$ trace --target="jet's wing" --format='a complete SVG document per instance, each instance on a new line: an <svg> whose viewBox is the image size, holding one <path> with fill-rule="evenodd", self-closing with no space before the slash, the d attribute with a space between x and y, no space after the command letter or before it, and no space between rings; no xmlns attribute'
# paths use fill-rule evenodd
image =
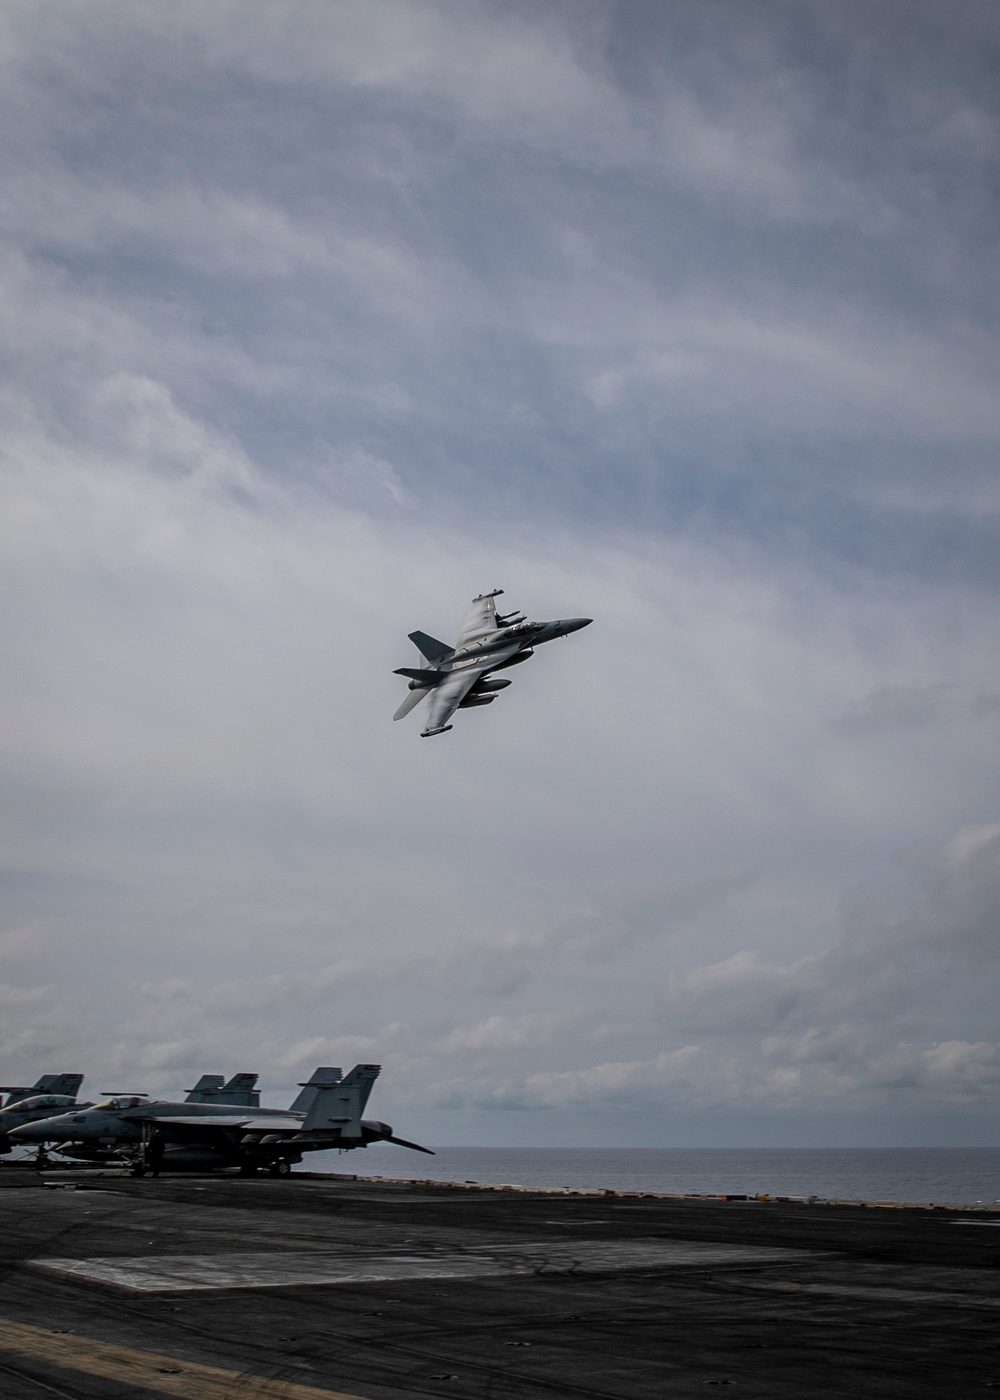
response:
<svg viewBox="0 0 1000 1400"><path fill-rule="evenodd" d="M230 1115L176 1116L147 1114L130 1114L132 1120L159 1126L165 1129L177 1127L205 1132L220 1128L227 1129L240 1129L246 1132L285 1132L301 1130L304 1119L300 1116L277 1114L264 1117L247 1114L234 1114Z"/></svg>
<svg viewBox="0 0 1000 1400"><path fill-rule="evenodd" d="M446 726L448 721L482 673L482 668L475 666L467 666L449 673L443 681L431 692L424 735L440 731Z"/></svg>
<svg viewBox="0 0 1000 1400"><path fill-rule="evenodd" d="M497 625L496 617L495 594L482 595L473 600L461 624L456 647L460 647L469 641L477 639L496 629Z"/></svg>
<svg viewBox="0 0 1000 1400"><path fill-rule="evenodd" d="M509 647L493 652L476 663L468 665L461 665L447 674L444 680L431 692L425 729L420 733L424 736L441 731L473 686L483 675L514 655L520 648L517 643Z"/></svg>

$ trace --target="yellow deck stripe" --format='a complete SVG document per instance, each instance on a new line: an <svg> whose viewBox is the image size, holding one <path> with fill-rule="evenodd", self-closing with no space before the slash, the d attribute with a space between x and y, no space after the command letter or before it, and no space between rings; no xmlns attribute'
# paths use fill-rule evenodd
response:
<svg viewBox="0 0 1000 1400"><path fill-rule="evenodd" d="M0 1319L0 1350L47 1362L58 1367L189 1400L292 1400L364 1400L355 1395L229 1370L70 1334L63 1334L28 1324Z"/></svg>

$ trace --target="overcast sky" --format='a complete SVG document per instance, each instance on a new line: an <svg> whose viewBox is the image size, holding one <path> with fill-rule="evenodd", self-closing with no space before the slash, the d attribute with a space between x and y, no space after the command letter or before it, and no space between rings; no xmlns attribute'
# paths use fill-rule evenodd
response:
<svg viewBox="0 0 1000 1400"><path fill-rule="evenodd" d="M318 1064L383 1063L370 1110L406 1136L439 1143L666 1146L1000 1143L1000 651L998 204L1000 18L993 0L745 0L493 0L91 0L54 6L10 0L0 10L2 535L0 1073L8 1083L79 1068L89 1088L177 1093L205 1071L257 1070L274 1105ZM593 616L593 627L540 651L491 709L462 715L449 735L421 740L420 711L393 725L415 627L450 640L471 597L495 586L531 617ZM370 1170L405 1161L386 1147Z"/></svg>

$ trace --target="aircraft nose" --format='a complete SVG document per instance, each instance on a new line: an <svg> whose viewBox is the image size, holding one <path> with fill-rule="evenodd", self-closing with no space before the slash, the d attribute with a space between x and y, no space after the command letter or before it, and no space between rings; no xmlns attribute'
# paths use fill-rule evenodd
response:
<svg viewBox="0 0 1000 1400"><path fill-rule="evenodd" d="M586 618L564 619L561 625L565 630L567 634L581 629L591 624L594 619Z"/></svg>
<svg viewBox="0 0 1000 1400"><path fill-rule="evenodd" d="M7 1135L12 1140L19 1142L27 1142L44 1140L42 1129L44 1124L34 1124L30 1123L11 1129Z"/></svg>

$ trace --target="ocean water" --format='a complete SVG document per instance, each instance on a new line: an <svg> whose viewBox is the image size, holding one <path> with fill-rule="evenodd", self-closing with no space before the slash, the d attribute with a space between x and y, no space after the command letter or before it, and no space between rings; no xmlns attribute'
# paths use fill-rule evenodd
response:
<svg viewBox="0 0 1000 1400"><path fill-rule="evenodd" d="M431 1157L394 1149L391 1154L376 1149L343 1157L325 1153L321 1169L392 1178L411 1178L531 1186L683 1193L759 1194L924 1203L1000 1203L1000 1148L772 1149L582 1149L442 1147ZM304 1169L321 1164L315 1159L304 1163Z"/></svg>

